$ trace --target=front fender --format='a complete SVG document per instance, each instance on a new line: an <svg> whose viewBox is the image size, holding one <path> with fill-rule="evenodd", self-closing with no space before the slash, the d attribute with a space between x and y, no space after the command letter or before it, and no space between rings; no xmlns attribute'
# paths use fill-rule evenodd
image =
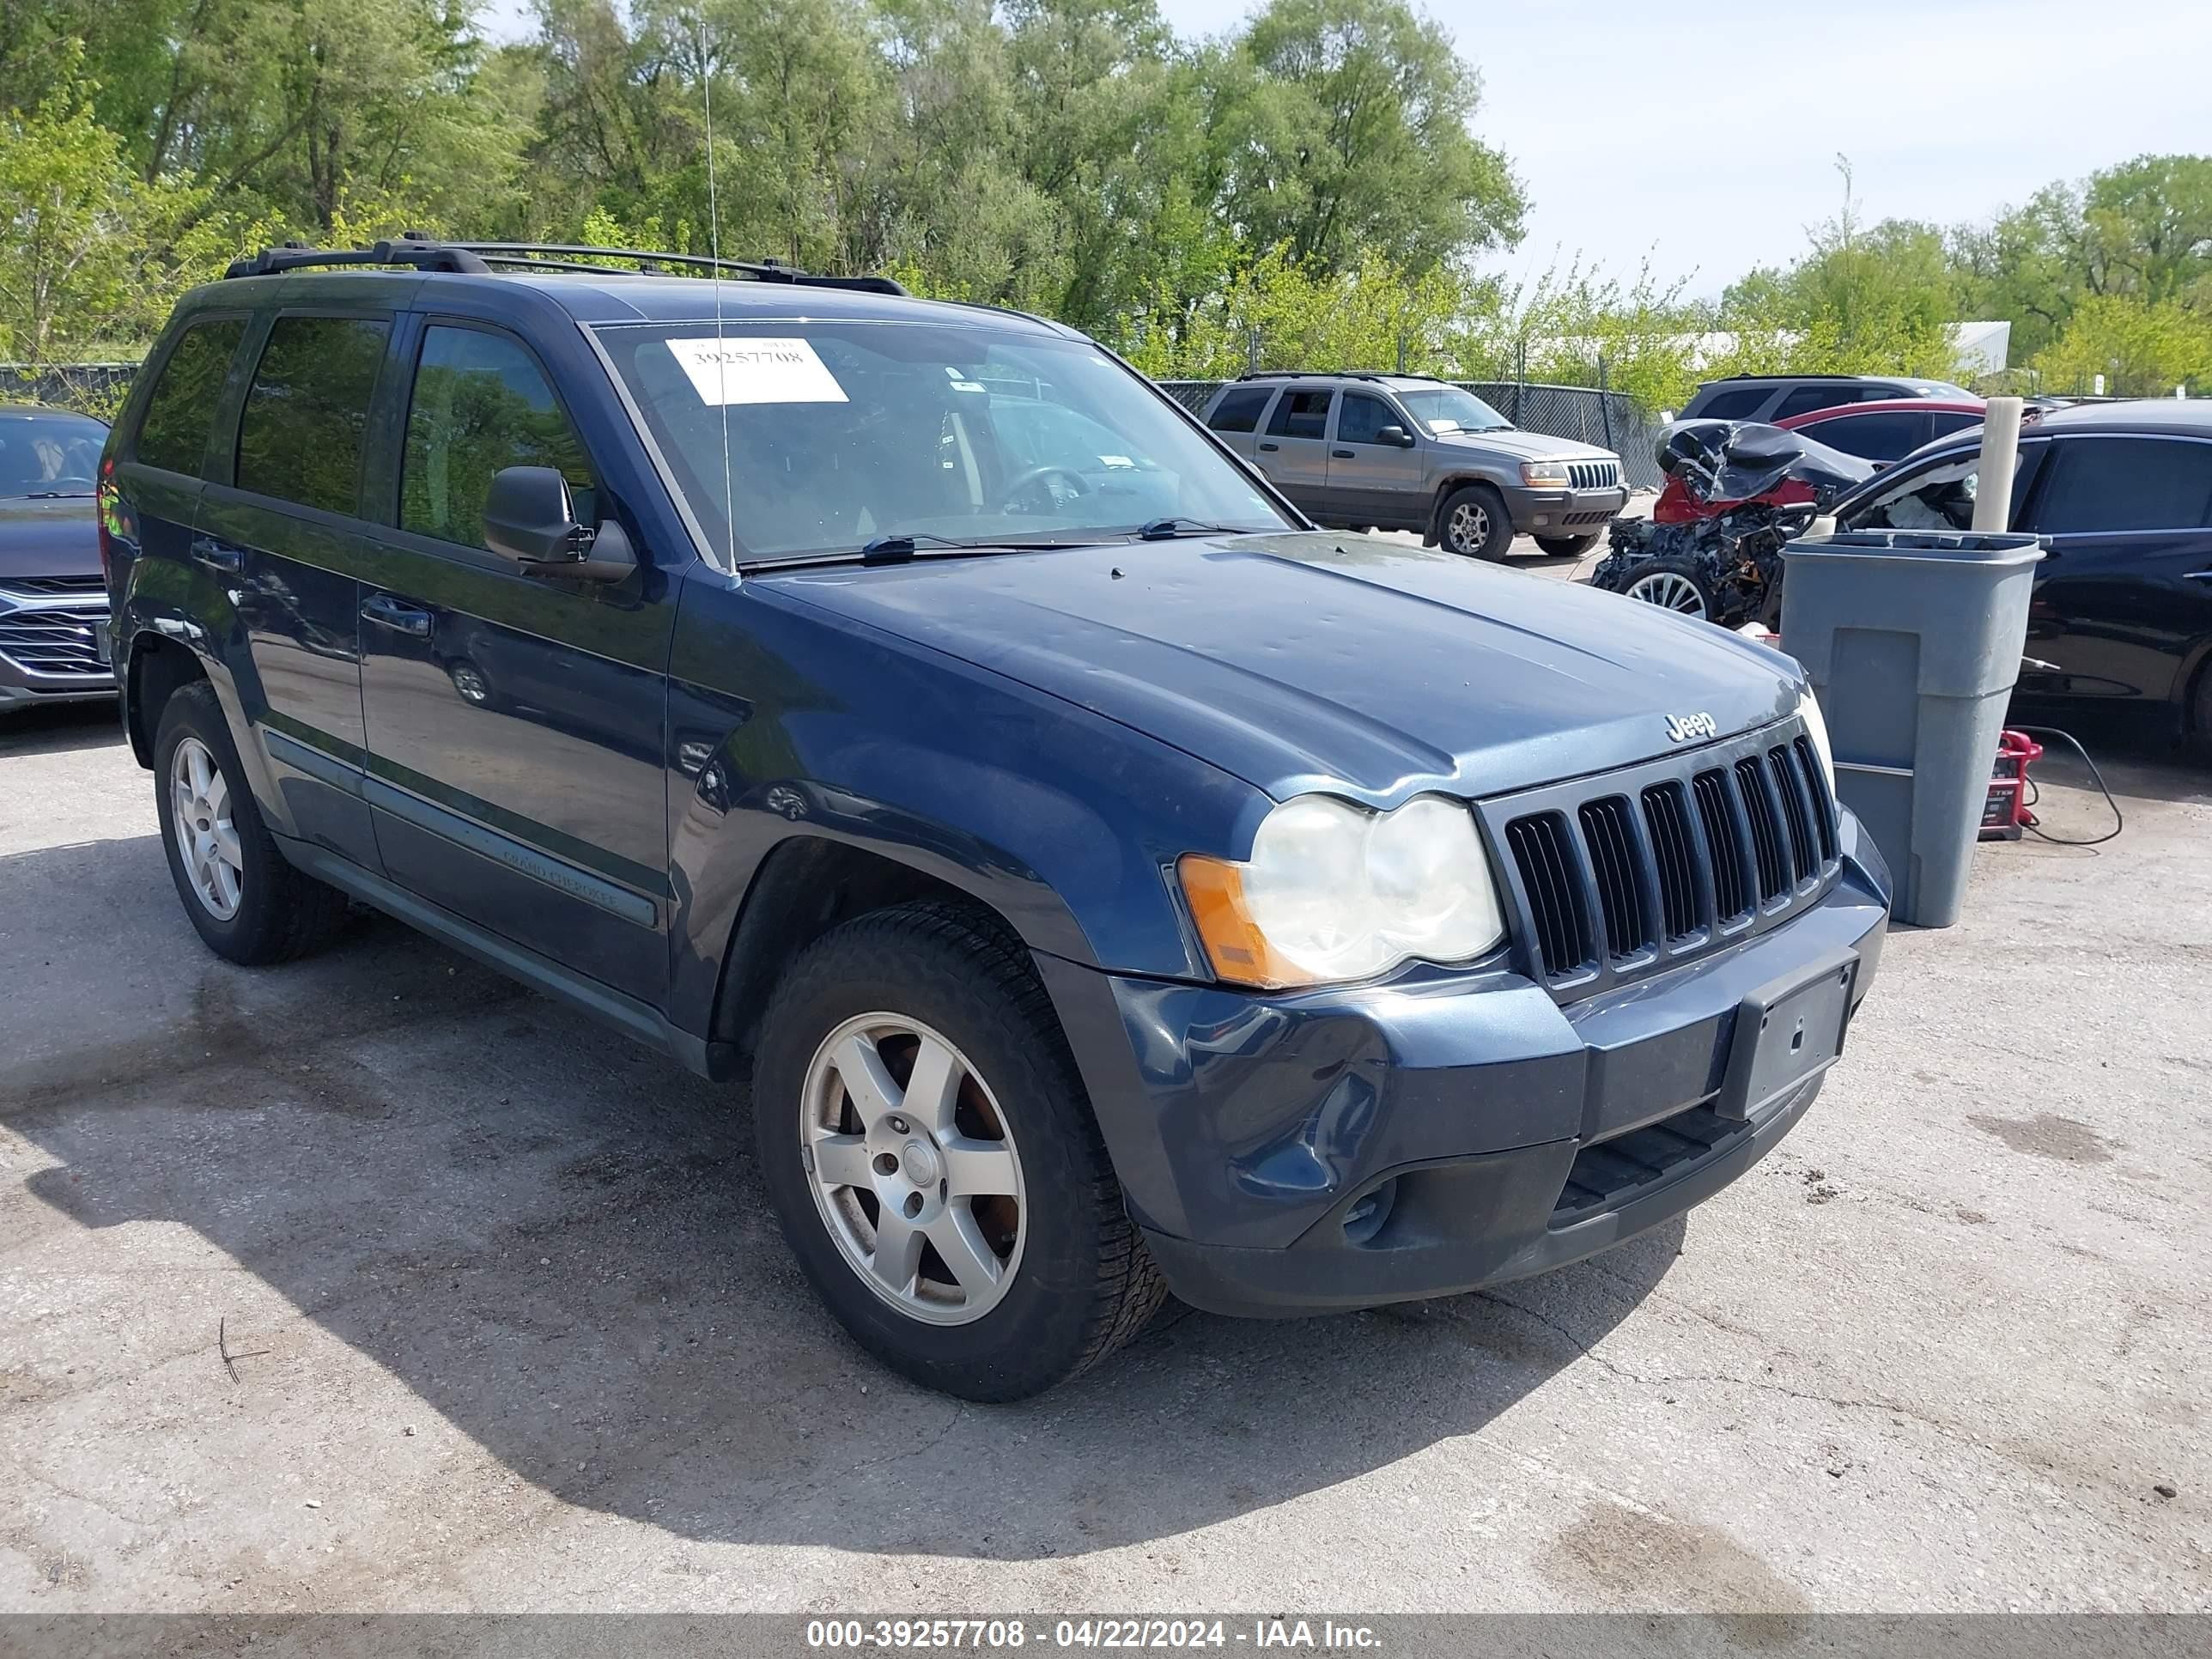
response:
<svg viewBox="0 0 2212 1659"><path fill-rule="evenodd" d="M775 848L796 836L835 840L915 869L988 905L1036 951L1120 972L1176 979L1208 978L1172 883L1172 864L1186 850L1233 851L1267 802L1252 786L1140 732L975 665L864 625L776 599L771 580L738 584L708 570L687 584L676 628L670 689L672 874L678 909L672 949L671 1018L688 1030L708 1030L720 968L755 878Z"/></svg>

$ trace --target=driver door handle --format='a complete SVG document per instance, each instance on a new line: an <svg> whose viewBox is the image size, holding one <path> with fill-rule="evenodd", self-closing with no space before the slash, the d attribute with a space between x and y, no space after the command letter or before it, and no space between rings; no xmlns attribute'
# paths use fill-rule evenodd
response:
<svg viewBox="0 0 2212 1659"><path fill-rule="evenodd" d="M1271 452L1279 450L1279 447L1277 443L1270 441L1264 441L1258 444L1257 448L1261 451Z"/></svg>
<svg viewBox="0 0 2212 1659"><path fill-rule="evenodd" d="M1334 448L1330 453L1332 459L1356 459L1354 452L1347 448Z"/></svg>
<svg viewBox="0 0 2212 1659"><path fill-rule="evenodd" d="M380 594L372 597L362 605L360 613L363 619L418 638L428 638L432 629L432 617L428 611L410 605L390 595Z"/></svg>
<svg viewBox="0 0 2212 1659"><path fill-rule="evenodd" d="M242 570L242 549L207 537L196 537L191 544L191 553L195 559L214 568L235 574Z"/></svg>

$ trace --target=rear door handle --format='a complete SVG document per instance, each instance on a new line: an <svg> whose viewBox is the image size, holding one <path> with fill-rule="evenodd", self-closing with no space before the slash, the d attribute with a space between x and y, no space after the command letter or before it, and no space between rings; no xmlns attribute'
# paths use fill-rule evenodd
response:
<svg viewBox="0 0 2212 1659"><path fill-rule="evenodd" d="M1271 452L1279 450L1279 446L1273 442L1260 442L1257 447L1260 451Z"/></svg>
<svg viewBox="0 0 2212 1659"><path fill-rule="evenodd" d="M432 617L428 611L408 605L391 596L380 594L371 598L362 605L361 615L364 619L417 638L428 638L432 630Z"/></svg>
<svg viewBox="0 0 2212 1659"><path fill-rule="evenodd" d="M205 537L198 537L191 543L191 553L195 559L216 569L231 573L241 572L243 559L242 550L234 545Z"/></svg>
<svg viewBox="0 0 2212 1659"><path fill-rule="evenodd" d="M1346 448L1336 448L1330 451L1331 458L1335 459L1356 459L1353 450Z"/></svg>

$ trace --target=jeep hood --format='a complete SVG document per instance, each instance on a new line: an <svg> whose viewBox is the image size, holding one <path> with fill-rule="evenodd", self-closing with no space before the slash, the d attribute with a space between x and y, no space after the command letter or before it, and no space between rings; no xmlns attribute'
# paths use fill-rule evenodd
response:
<svg viewBox="0 0 2212 1659"><path fill-rule="evenodd" d="M1172 541L757 574L747 583L970 661L1173 744L1278 797L1327 789L1384 805L1429 787L1476 798L1620 766L1668 750L1668 716L1710 714L1723 738L1790 714L1799 701L1799 672L1789 659L1716 627L1617 596L1402 544L1318 532Z"/></svg>
<svg viewBox="0 0 2212 1659"><path fill-rule="evenodd" d="M1522 460L1601 460L1616 459L1615 452L1577 441L1522 430L1495 428L1480 432L1434 434L1438 443L1450 449L1486 450Z"/></svg>
<svg viewBox="0 0 2212 1659"><path fill-rule="evenodd" d="M88 495L58 499L0 498L0 579L100 574L94 499Z"/></svg>

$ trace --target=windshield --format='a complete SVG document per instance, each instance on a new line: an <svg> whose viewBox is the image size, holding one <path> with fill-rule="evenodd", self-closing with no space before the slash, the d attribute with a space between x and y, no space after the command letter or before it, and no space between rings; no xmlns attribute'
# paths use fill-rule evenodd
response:
<svg viewBox="0 0 2212 1659"><path fill-rule="evenodd" d="M1409 414L1432 433L1468 432L1510 428L1512 423L1481 399L1458 387L1446 386L1415 391L1398 391L1395 395Z"/></svg>
<svg viewBox="0 0 2212 1659"><path fill-rule="evenodd" d="M99 459L108 429L96 420L65 411L0 411L0 498L87 495L93 493Z"/></svg>
<svg viewBox="0 0 2212 1659"><path fill-rule="evenodd" d="M921 542L1079 544L1131 534L1164 518L1240 531L1280 531L1290 524L1255 486L1147 386L1086 343L988 327L911 322L785 320L724 326L719 348L713 324L607 327L601 336L713 546L735 549L736 562L849 553L882 538L912 537Z"/></svg>

